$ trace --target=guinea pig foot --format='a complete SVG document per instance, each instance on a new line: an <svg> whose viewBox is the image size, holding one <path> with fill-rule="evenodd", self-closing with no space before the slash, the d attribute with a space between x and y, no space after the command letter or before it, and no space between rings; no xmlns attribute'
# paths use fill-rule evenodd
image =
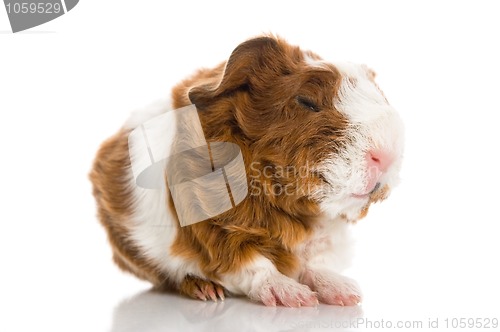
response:
<svg viewBox="0 0 500 332"><path fill-rule="evenodd" d="M303 282L318 293L318 297L320 302L327 304L343 306L351 306L358 305L362 300L362 295L358 284L353 280L334 272L326 271L308 271L302 279Z"/></svg>
<svg viewBox="0 0 500 332"><path fill-rule="evenodd" d="M279 276L274 276L266 279L255 288L257 289L249 294L250 298L261 302L267 306L274 306L279 305L289 307L298 307L305 306L310 307L317 306L319 302L316 293L311 290L308 286L300 284L294 280L283 275Z"/></svg>
<svg viewBox="0 0 500 332"><path fill-rule="evenodd" d="M209 280L204 279L191 275L187 275L184 279L180 285L179 289L181 293L191 297L198 300L206 301L209 299L217 303L218 298L223 302L225 298L224 293L224 288L216 283Z"/></svg>

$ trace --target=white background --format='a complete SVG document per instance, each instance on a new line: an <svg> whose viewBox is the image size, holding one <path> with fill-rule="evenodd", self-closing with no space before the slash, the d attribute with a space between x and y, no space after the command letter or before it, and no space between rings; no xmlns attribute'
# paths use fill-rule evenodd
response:
<svg viewBox="0 0 500 332"><path fill-rule="evenodd" d="M500 318L499 225L499 199L500 179L498 172L500 66L498 5L491 1L413 1L277 1L213 2L83 0L71 12L58 19L22 33L12 35L5 10L0 6L0 331L224 331L229 329L253 331L322 331L351 318L365 318L372 321L422 320L426 328L429 319L438 319L442 328L446 318ZM99 144L118 129L131 111L168 95L171 86L200 66L213 66L226 58L238 43L263 32L273 32L330 60L346 60L365 63L378 72L378 83L405 120L407 141L402 183L389 200L371 209L371 213L356 226L357 258L349 274L359 281L366 297L362 306L354 308L321 307L296 309L269 308L240 299L228 299L224 304L203 303L176 296L147 293L149 285L119 271L112 263L107 239L95 216L95 208L87 175Z"/></svg>

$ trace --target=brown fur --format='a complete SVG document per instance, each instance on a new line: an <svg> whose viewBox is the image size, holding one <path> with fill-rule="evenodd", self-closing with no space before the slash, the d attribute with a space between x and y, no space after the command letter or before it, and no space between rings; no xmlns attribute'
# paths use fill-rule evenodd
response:
<svg viewBox="0 0 500 332"><path fill-rule="evenodd" d="M386 199L390 189L387 185L371 194L370 197L369 202L365 205L360 214L358 219L360 219L364 218L367 214L369 210L370 205Z"/></svg>
<svg viewBox="0 0 500 332"><path fill-rule="evenodd" d="M173 89L174 108L196 103L207 140L234 142L241 147L249 177L254 180L249 186L271 194L274 188L296 188L298 193L294 195L249 195L240 205L215 219L179 229L179 235L173 247L174 252L188 259L197 259L204 273L215 280L222 273L234 272L253 259L257 253L269 258L284 275L293 275L298 267L298 261L291 251L295 246L305 240L310 233L314 219L319 213L318 205L298 190L319 184L322 180L311 174L304 180L292 172L283 176L267 178L258 174L266 166L270 169L305 166L312 161L319 161L332 151L331 142L340 141L347 121L340 113L336 112L332 103L340 81L340 74L333 66L327 70L307 67L304 63L302 50L270 37L251 40L237 47L232 54L223 72L223 64L212 70L202 70ZM313 112L297 104L296 96L305 96L329 112Z"/></svg>
<svg viewBox="0 0 500 332"><path fill-rule="evenodd" d="M309 237L320 207L302 191L321 184L324 179L310 171L304 179L287 166L296 170L307 165L310 167L342 148L347 121L335 108L333 104L342 77L335 67L313 68L305 64L301 50L275 37L262 37L247 41L236 48L227 62L212 69L204 69L177 85L172 92L174 108L196 104L207 141L235 142L241 149L248 173L250 189L261 190L260 194L250 195L235 208L215 218L177 229L177 237L171 249L174 254L198 263L201 270L211 281L217 282L222 274L238 271L258 254L270 259L283 274L291 276L297 272L299 262L292 249ZM128 132L121 131L102 145L90 176L99 209L99 218L106 229L113 248L115 262L122 268L162 288L171 286L168 277L144 257L128 236L128 223L132 210L127 139ZM175 286L192 297L200 281L187 276L182 284ZM309 109L297 98L305 98L320 109ZM292 195L286 195L275 190L284 187L296 189ZM270 177L263 176L262 172L265 167L274 175ZM278 169L288 170L279 176L274 173ZM166 203L173 210L172 201ZM311 57L320 58L310 52Z"/></svg>
<svg viewBox="0 0 500 332"><path fill-rule="evenodd" d="M133 212L132 207L132 191L130 185L130 174L128 170L130 166L130 161L128 153L128 131L122 130L103 143L97 154L90 176L93 186L93 193L97 203L99 219L107 231L109 240L113 251L113 260L120 268L156 285L163 284L163 288L169 285L168 277L147 260L136 246L129 240L130 218Z"/></svg>

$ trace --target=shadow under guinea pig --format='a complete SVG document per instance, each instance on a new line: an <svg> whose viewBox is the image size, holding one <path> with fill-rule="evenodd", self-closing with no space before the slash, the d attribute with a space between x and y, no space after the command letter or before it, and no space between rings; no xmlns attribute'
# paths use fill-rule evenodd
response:
<svg viewBox="0 0 500 332"><path fill-rule="evenodd" d="M144 291L124 300L116 307L114 311L111 332L120 332L193 331L261 331L265 332L280 331L310 331L319 329L323 331L327 330L344 331L350 330L350 322L355 321L364 315L361 306L344 307L325 305L320 305L316 308L306 307L299 308L267 307L261 304L251 302L244 298L227 298L224 302L220 301L216 303L209 301L205 302L191 299L175 294Z"/></svg>

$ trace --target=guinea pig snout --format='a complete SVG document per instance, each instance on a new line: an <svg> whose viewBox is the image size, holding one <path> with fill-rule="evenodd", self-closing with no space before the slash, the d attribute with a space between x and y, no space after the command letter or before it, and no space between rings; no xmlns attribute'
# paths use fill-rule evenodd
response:
<svg viewBox="0 0 500 332"><path fill-rule="evenodd" d="M378 185L380 187L379 181L382 176L390 167L394 163L394 158L391 153L381 150L371 150L366 153L365 157L367 168L365 193L370 193L376 190Z"/></svg>

